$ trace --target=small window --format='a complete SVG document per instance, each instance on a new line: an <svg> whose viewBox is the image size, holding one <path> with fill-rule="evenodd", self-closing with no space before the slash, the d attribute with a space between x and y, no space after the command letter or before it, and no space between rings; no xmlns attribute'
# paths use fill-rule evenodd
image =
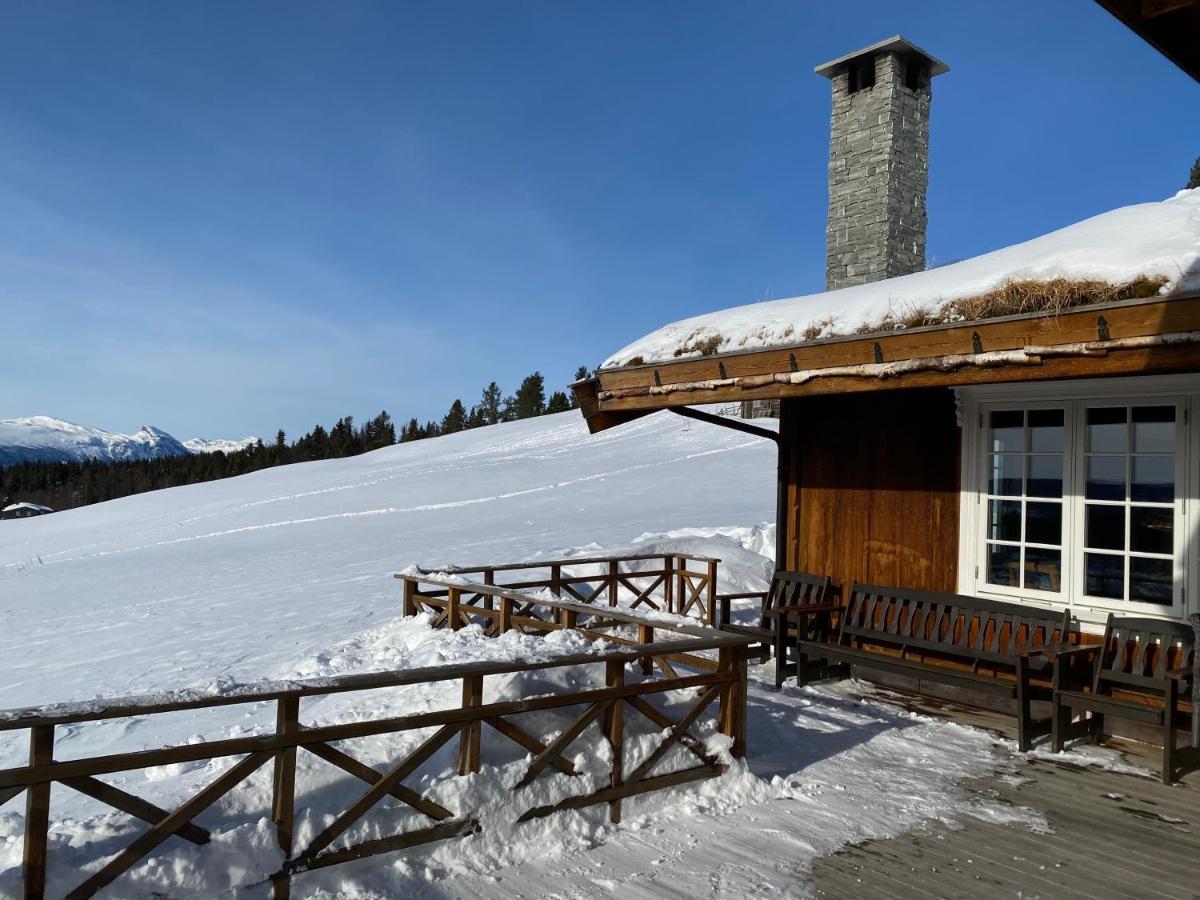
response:
<svg viewBox="0 0 1200 900"><path fill-rule="evenodd" d="M910 63L906 65L905 74L905 85L909 90L917 91L923 82L924 68L920 63Z"/></svg>
<svg viewBox="0 0 1200 900"><path fill-rule="evenodd" d="M875 61L873 57L869 57L851 62L848 67L848 93L854 93L874 86L875 80Z"/></svg>

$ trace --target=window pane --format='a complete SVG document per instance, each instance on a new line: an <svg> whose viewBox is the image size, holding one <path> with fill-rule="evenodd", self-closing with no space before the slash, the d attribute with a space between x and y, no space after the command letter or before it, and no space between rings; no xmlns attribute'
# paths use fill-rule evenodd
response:
<svg viewBox="0 0 1200 900"><path fill-rule="evenodd" d="M1120 506L1101 506L1089 504L1085 508L1086 512L1085 523L1085 546L1096 549L1124 550L1125 546L1125 508Z"/></svg>
<svg viewBox="0 0 1200 900"><path fill-rule="evenodd" d="M1024 587L1034 589L1058 592L1061 586L1061 551L1038 548L1027 548L1025 558Z"/></svg>
<svg viewBox="0 0 1200 900"><path fill-rule="evenodd" d="M1133 413L1134 451L1139 452L1172 452L1175 448L1175 406L1156 406L1154 407L1135 407Z"/></svg>
<svg viewBox="0 0 1200 900"><path fill-rule="evenodd" d="M1173 581L1172 574L1173 564L1172 560L1153 559L1133 557L1130 561L1130 600L1169 605L1173 602Z"/></svg>
<svg viewBox="0 0 1200 900"><path fill-rule="evenodd" d="M1173 508L1132 507L1130 511L1130 536L1131 550L1138 552L1173 554Z"/></svg>
<svg viewBox="0 0 1200 900"><path fill-rule="evenodd" d="M1029 496L1062 498L1063 457L1059 455L1046 456L1033 455L1028 457L1028 477L1026 485L1026 491Z"/></svg>
<svg viewBox="0 0 1200 900"><path fill-rule="evenodd" d="M1120 556L1093 554L1085 554L1086 586L1086 593L1091 596L1119 599L1124 599L1124 558Z"/></svg>
<svg viewBox="0 0 1200 900"><path fill-rule="evenodd" d="M989 478L989 493L1010 496L1020 496L1022 492L1022 464L1024 457L1020 455L995 455L990 457Z"/></svg>
<svg viewBox="0 0 1200 900"><path fill-rule="evenodd" d="M1018 576L1020 548L1011 546L988 544L988 554L987 581L992 584L1017 587L1019 583Z"/></svg>
<svg viewBox="0 0 1200 900"><path fill-rule="evenodd" d="M990 500L989 505L989 530L988 537L993 540L1020 541L1021 515L1021 502L1016 500Z"/></svg>
<svg viewBox="0 0 1200 900"><path fill-rule="evenodd" d="M1087 409L1087 449L1092 452L1101 452L1124 453L1127 447L1127 410L1122 407L1095 407Z"/></svg>
<svg viewBox="0 0 1200 900"><path fill-rule="evenodd" d="M1122 457L1093 457L1087 458L1087 480L1085 488L1086 499L1107 500L1124 500L1126 496L1126 459Z"/></svg>
<svg viewBox="0 0 1200 900"><path fill-rule="evenodd" d="M990 415L990 421L992 436L991 448L993 452L1012 451L1020 451L1025 449L1024 445L1023 410L1007 410L1005 411L993 411Z"/></svg>
<svg viewBox="0 0 1200 900"><path fill-rule="evenodd" d="M1028 414L1028 421L1030 432L1030 438L1029 449L1034 451L1051 452L1062 452L1064 445L1064 411L1060 409L1030 410Z"/></svg>
<svg viewBox="0 0 1200 900"><path fill-rule="evenodd" d="M1058 503L1026 502L1026 527L1025 538L1026 542L1048 544L1060 544L1062 532L1062 505Z"/></svg>
<svg viewBox="0 0 1200 900"><path fill-rule="evenodd" d="M1175 494L1174 487L1174 455L1168 456L1135 456L1132 461L1132 479L1131 496L1133 500L1145 502L1173 502Z"/></svg>

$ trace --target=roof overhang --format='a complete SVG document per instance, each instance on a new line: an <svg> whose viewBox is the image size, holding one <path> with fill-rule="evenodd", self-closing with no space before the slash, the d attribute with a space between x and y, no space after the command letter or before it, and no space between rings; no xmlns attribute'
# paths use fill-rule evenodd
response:
<svg viewBox="0 0 1200 900"><path fill-rule="evenodd" d="M924 387L1190 371L1200 371L1200 294L1163 299L1136 300L1082 307L1061 314L1049 312L859 336L835 338L802 344L600 370L595 377L571 386L593 433L654 411L692 405Z"/></svg>
<svg viewBox="0 0 1200 900"><path fill-rule="evenodd" d="M1200 82L1200 0L1096 0L1100 5L1196 80Z"/></svg>

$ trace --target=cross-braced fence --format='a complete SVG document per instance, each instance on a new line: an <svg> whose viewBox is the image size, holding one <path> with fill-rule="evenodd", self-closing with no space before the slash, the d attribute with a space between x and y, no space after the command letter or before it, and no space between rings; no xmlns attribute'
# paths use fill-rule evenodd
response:
<svg viewBox="0 0 1200 900"><path fill-rule="evenodd" d="M515 590L548 589L555 597L587 604L605 604L614 608L624 599L624 605L631 610L643 608L694 618L711 626L717 625L717 583L719 559L676 553L660 555L648 554L534 561L490 566L452 566L441 569L444 573L479 581L488 586L500 586ZM473 604L478 600L489 610L493 607L486 594L463 601Z"/></svg>
<svg viewBox="0 0 1200 900"><path fill-rule="evenodd" d="M533 754L512 792L516 795L550 770L572 776L579 774L566 751L596 722L614 751L605 786L525 809L518 821L607 803L612 821L619 821L624 798L719 775L725 768L695 731L706 712L716 707L716 729L730 738L732 756L745 754L746 638L679 623L646 620L629 612L569 601L535 598L498 586L464 583L433 585L405 576L405 610L442 603L448 625L474 614L486 619L486 607L452 610L448 592L491 598L493 635L512 627L541 633L573 627L611 642L611 648L535 661L483 662L337 677L206 698L129 698L0 713L0 730L29 729L29 765L0 771L0 805L26 793L23 877L25 898L42 898L46 891L51 790L56 786L71 788L148 824L148 828L78 883L62 890L67 898L87 898L111 884L173 837L196 844L207 844L211 834L195 822L197 816L264 766L272 765L271 815L285 863L271 878L276 898L288 897L292 875L335 864L480 832L478 810L452 809L404 783L446 746L458 744L453 777L480 772L483 727ZM276 726L272 733L61 761L55 759L55 730L65 725L264 702L275 704ZM331 725L307 725L302 718L302 700L342 693L450 681L461 681L461 702L447 709ZM364 784L362 792L302 847L296 843L296 810L305 793L297 781L297 754L302 749ZM170 812L99 777L152 767L224 758L237 760L202 789ZM483 703L485 678L566 667L603 667L603 687ZM379 838L336 846L385 796L402 802L430 824ZM379 772L336 744L374 736L420 731L424 739L402 759ZM650 723L658 743L638 760L627 760L626 712L631 710ZM543 739L518 720L523 714L573 708L576 713L564 728ZM650 699L679 691L692 691L677 718ZM681 769L658 771L676 748L696 763ZM626 666L640 661L642 678L627 682ZM679 674L675 666L697 669L700 674ZM637 630L638 641L617 633ZM657 667L663 677L644 678Z"/></svg>

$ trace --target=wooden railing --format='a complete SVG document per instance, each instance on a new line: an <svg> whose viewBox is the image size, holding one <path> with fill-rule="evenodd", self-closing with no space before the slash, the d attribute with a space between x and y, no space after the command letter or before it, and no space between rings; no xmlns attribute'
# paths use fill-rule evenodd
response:
<svg viewBox="0 0 1200 900"><path fill-rule="evenodd" d="M470 577L483 583L517 590L547 588L557 597L587 604L606 603L611 607L617 606L622 587L633 595L628 605L629 609L647 608L695 618L711 626L717 625L716 595L719 558L678 554L653 554L549 560L486 566L451 566L438 570L447 574ZM591 574L581 573L577 569L594 567L600 570Z"/></svg>
<svg viewBox="0 0 1200 900"><path fill-rule="evenodd" d="M248 689L243 693L201 698L158 695L0 712L0 730L29 729L29 765L0 771L0 805L26 792L23 874L25 898L42 898L46 889L51 787L65 786L148 823L150 827L95 872L62 893L68 898L88 898L120 877L173 836L197 844L207 844L211 835L194 821L199 814L263 766L273 765L272 817L285 863L270 879L276 899L289 897L291 876L308 870L479 832L478 810L451 810L403 783L440 749L456 740L458 776L480 771L483 726L534 754L513 790L518 793L549 769L577 776L566 751L596 719L613 748L611 771L603 788L526 809L517 821L608 803L611 821L620 821L622 798L716 776L725 770L693 730L700 717L715 703L717 728L731 738L733 756L744 755L746 738L746 638L704 628L645 620L624 611L528 596L508 589L479 584L429 585L410 577L405 580L405 608L445 606L448 626L472 616L488 618L486 607L454 606L450 598L470 593L492 598L494 634L510 627L541 632L574 626L618 645L611 649L529 662L486 662L356 675ZM274 733L60 761L55 761L55 730L66 725L262 702L275 703ZM334 725L304 725L300 701L339 693L460 680L462 702L448 709ZM295 846L294 813L297 806L296 750L305 750L364 783L363 792L303 848ZM156 766L239 756L239 760L183 804L169 812L97 777ZM535 670L603 666L604 687L483 704L485 678ZM428 818L430 825L334 849L333 845L387 795ZM381 773L332 744L336 742L418 730L429 733L413 751ZM634 710L662 740L626 773L625 711ZM556 736L542 739L512 719L528 712L582 707ZM650 701L651 697L685 689L697 692L678 719ZM677 747L697 760L695 765L666 773L655 773L667 754ZM664 677L626 681L626 664L640 662L643 676L657 667ZM699 674L678 674L676 665L700 669ZM638 642L614 632L638 629Z"/></svg>

